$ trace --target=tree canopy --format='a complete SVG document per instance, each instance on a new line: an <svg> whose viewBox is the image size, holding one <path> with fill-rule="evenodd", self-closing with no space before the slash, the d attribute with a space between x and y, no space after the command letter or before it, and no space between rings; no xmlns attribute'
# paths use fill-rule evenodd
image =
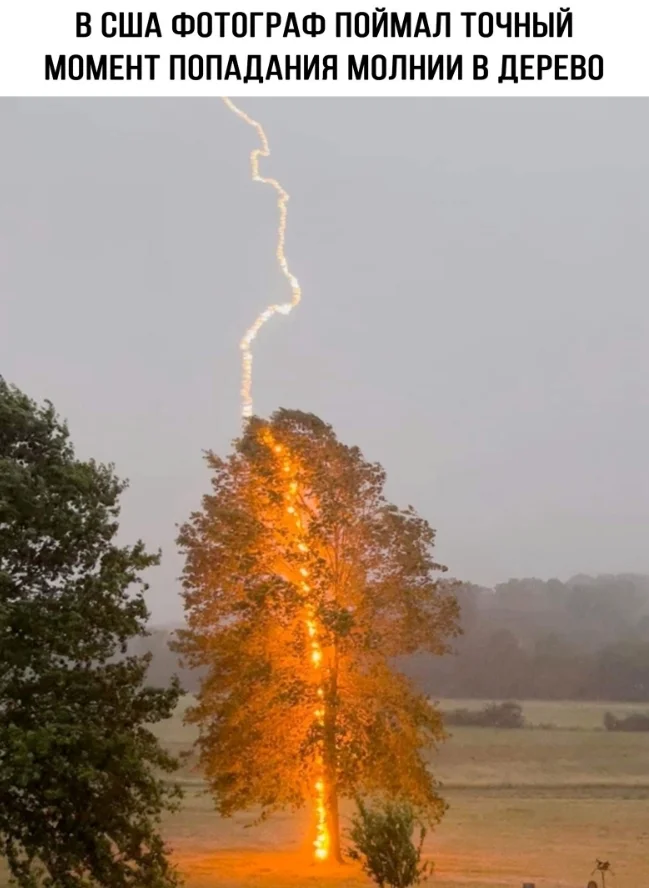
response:
<svg viewBox="0 0 649 888"><path fill-rule="evenodd" d="M52 405L39 406L0 377L0 852L7 858L13 878L24 888L41 883L62 888L94 885L167 887L177 882L156 825L163 810L173 806L177 791L157 777L159 771L173 772L177 764L159 745L149 726L173 713L180 692L176 684L157 690L145 685L148 657L115 658L133 638L144 635L147 616L141 572L157 563L159 556L147 553L142 542L120 547L116 543L120 496L126 485L114 476L113 467L76 459L66 426L58 418Z"/></svg>
<svg viewBox="0 0 649 888"><path fill-rule="evenodd" d="M280 409L268 422L253 418L227 458L207 454L213 489L180 532L179 543L186 557L183 588L188 628L180 634L179 649L188 665L206 670L191 718L200 726L200 758L221 814L259 805L263 815L283 807L301 807L311 797L324 769L325 801L332 855L339 856L338 796L379 795L410 801L432 822L444 811L425 753L444 736L439 712L394 667L392 658L422 650L441 655L457 631L457 606L452 586L436 575L446 570L433 559L435 532L412 508L398 509L384 497L385 472L379 465L366 461L358 448L341 444L332 428L313 415Z"/></svg>

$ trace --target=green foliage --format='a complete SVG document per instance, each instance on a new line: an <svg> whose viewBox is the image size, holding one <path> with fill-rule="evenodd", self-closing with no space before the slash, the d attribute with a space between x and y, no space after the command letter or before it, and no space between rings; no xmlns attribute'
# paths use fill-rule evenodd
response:
<svg viewBox="0 0 649 888"><path fill-rule="evenodd" d="M158 563L159 556L148 554L142 542L120 548L113 542L118 529L119 497L126 486L115 477L112 467L76 460L66 426L58 419L51 404L40 407L0 377L0 852L7 858L13 879L24 888L41 884L55 888L77 888L98 885L114 888L167 888L178 882L157 829L162 812L175 806L179 790L162 782L158 772L174 772L177 762L163 751L148 726L172 715L180 694L177 684L158 690L145 686L148 657L127 657L115 663L132 639L144 636L147 614L141 572Z"/></svg>
<svg viewBox="0 0 649 888"><path fill-rule="evenodd" d="M383 498L385 475L380 466L367 462L358 449L339 443L332 429L316 417L295 411L278 411L267 424L253 419L228 459L208 455L213 490L182 530L178 541L185 555L184 590L188 629L181 634L179 648L188 666L206 670L191 719L200 726L200 759L222 815L259 805L264 814L283 807L299 807L311 798L318 772L314 764L319 748L324 748L329 823L336 857L337 797L379 792L413 802L433 822L445 811L424 754L445 737L439 712L395 669L393 657L423 649L438 655L447 651L447 638L457 633L457 608L452 588L434 575L444 569L431 557L436 533L412 508L398 509ZM305 531L306 555L296 550L286 516L286 466L262 440L268 429L296 469L297 509ZM324 657L318 680L310 664L310 641L306 628L300 569L309 570L309 597ZM313 711L323 707L323 725L316 724ZM323 697L316 696L321 681Z"/></svg>
<svg viewBox="0 0 649 888"><path fill-rule="evenodd" d="M511 729L520 729L525 727L525 721L521 704L513 702L505 702L501 703L491 703L479 710L459 709L452 710L444 715L445 722L449 725L460 726L487 727Z"/></svg>
<svg viewBox="0 0 649 888"><path fill-rule="evenodd" d="M352 819L352 825L348 833L352 846L348 852L351 859L360 861L364 872L381 888L408 888L425 880L432 867L431 862L421 863L421 852L426 832L424 825L419 824L419 839L416 844L413 838L417 823L413 807L406 803L387 803L380 807L369 808L361 800L357 800L358 812Z"/></svg>
<svg viewBox="0 0 649 888"><path fill-rule="evenodd" d="M629 715L617 717L610 712L606 712L603 717L603 722L607 731L620 732L649 732L649 713L630 713Z"/></svg>

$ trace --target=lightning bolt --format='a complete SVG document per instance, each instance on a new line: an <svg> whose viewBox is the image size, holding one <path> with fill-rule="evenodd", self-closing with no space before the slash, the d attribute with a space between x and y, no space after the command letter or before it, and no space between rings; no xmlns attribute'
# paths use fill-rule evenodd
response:
<svg viewBox="0 0 649 888"><path fill-rule="evenodd" d="M242 382L241 386L242 412L244 423L252 414L252 346L261 328L276 314L288 315L301 300L301 290L298 281L289 268L285 253L285 241L289 195L276 179L261 176L259 166L260 158L267 158L271 155L268 140L261 124L254 120L226 97L222 99L230 110L256 131L260 145L251 151L250 158L252 181L272 186L277 195L278 220L276 256L279 267L290 286L291 298L289 302L269 305L246 331L240 343L242 355ZM328 859L330 840L326 808L326 793L322 752L318 752L317 761L321 774L315 783L316 837L314 844L315 859L322 861ZM311 646L310 661L315 670L321 669L323 654L318 638L318 632L313 605L309 600L311 588L306 579L309 575L308 568L301 567L299 585L305 598L306 612L306 624ZM295 522L294 536L299 540L302 535L303 526L295 505L298 486L297 480L290 480L285 497L287 503L286 512ZM323 727L325 714L323 685L319 684L317 688L318 703L314 713L317 723ZM283 446L275 442L269 430L264 438L275 454L282 454ZM282 471L291 477L294 468L287 454L282 461ZM296 546L301 553L309 553L308 545L300 540Z"/></svg>
<svg viewBox="0 0 649 888"><path fill-rule="evenodd" d="M271 449L281 463L282 473L286 479L286 490L284 497L287 504L286 512L294 526L292 536L298 552L307 556L310 550L305 540L305 524L299 513L297 469L296 461L282 445L276 442L270 429L265 429L262 439ZM330 845L330 834L327 820L325 776L323 752L321 747L316 756L316 764L319 770L319 775L314 785L315 793L316 837L314 844L315 860L324 861L329 857ZM303 565L299 570L299 585L304 598L306 617L305 621L310 641L310 661L313 668L318 673L323 668L323 653L318 636L318 627L314 605L310 599L312 590L308 582L309 570ZM317 703L313 713L316 721L320 728L324 728L325 710L325 691L321 680L317 687Z"/></svg>
<svg viewBox="0 0 649 888"><path fill-rule="evenodd" d="M287 220L287 204L290 196L276 179L261 176L259 168L260 158L268 158L271 154L267 137L261 124L251 118L228 98L223 96L223 101L230 110L246 123L255 129L259 138L260 146L251 152L250 161L252 181L272 186L277 195L278 220L276 256L280 270L289 283L291 294L290 302L269 305L246 331L240 343L242 355L242 381L241 385L242 415L244 420L250 417L253 411L252 394L252 385L253 343L262 327L276 314L288 315L301 300L302 292L298 281L289 268L285 253L285 240Z"/></svg>

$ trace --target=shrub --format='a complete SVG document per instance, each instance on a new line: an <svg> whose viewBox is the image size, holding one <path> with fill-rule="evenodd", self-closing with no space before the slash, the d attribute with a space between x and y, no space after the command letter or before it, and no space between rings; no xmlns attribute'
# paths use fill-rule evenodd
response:
<svg viewBox="0 0 649 888"><path fill-rule="evenodd" d="M489 727L512 729L525 728L525 721L521 705L514 702L504 702L502 703L492 703L487 705L480 710L474 711L463 709L457 709L445 714L446 724L458 726Z"/></svg>
<svg viewBox="0 0 649 888"><path fill-rule="evenodd" d="M351 859L360 861L364 872L381 888L404 888L421 883L432 870L432 862L421 863L421 851L426 832L425 828L417 822L413 808L407 804L388 803L380 807L369 808L357 799L358 812L352 819L352 826L348 833L353 845L348 852ZM419 840L417 844L413 840L413 834L419 825Z"/></svg>
<svg viewBox="0 0 649 888"><path fill-rule="evenodd" d="M472 711L465 708L457 709L444 713L444 720L448 725L459 726L483 726L483 711Z"/></svg>
<svg viewBox="0 0 649 888"><path fill-rule="evenodd" d="M607 731L630 732L649 732L649 713L632 713L627 716L617 717L609 712L605 712L603 719L604 726Z"/></svg>

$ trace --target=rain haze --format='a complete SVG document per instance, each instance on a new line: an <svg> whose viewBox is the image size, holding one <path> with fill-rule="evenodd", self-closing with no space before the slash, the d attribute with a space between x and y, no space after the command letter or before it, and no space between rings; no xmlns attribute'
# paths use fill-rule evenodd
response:
<svg viewBox="0 0 649 888"><path fill-rule="evenodd" d="M648 572L649 482L647 243L649 239L649 116L644 100L283 100L240 101L266 128L273 154L261 172L277 177L291 194L286 253L303 289L303 302L290 316L273 318L254 347L254 411L264 416L281 406L314 412L334 426L338 436L387 468L389 496L400 505L411 503L438 529L437 555L454 576L488 586L516 575L566 579L576 572ZM249 153L257 144L254 131L230 114L220 100L6 100L1 103L0 250L2 375L38 400L50 398L68 422L79 455L115 463L119 475L131 479L123 507L122 536L163 548L163 565L151 574L150 605L155 622L173 622L181 616L174 528L197 506L210 481L200 451L226 452L240 428L238 341L261 309L288 296L274 259L276 211L273 191L250 182Z"/></svg>

